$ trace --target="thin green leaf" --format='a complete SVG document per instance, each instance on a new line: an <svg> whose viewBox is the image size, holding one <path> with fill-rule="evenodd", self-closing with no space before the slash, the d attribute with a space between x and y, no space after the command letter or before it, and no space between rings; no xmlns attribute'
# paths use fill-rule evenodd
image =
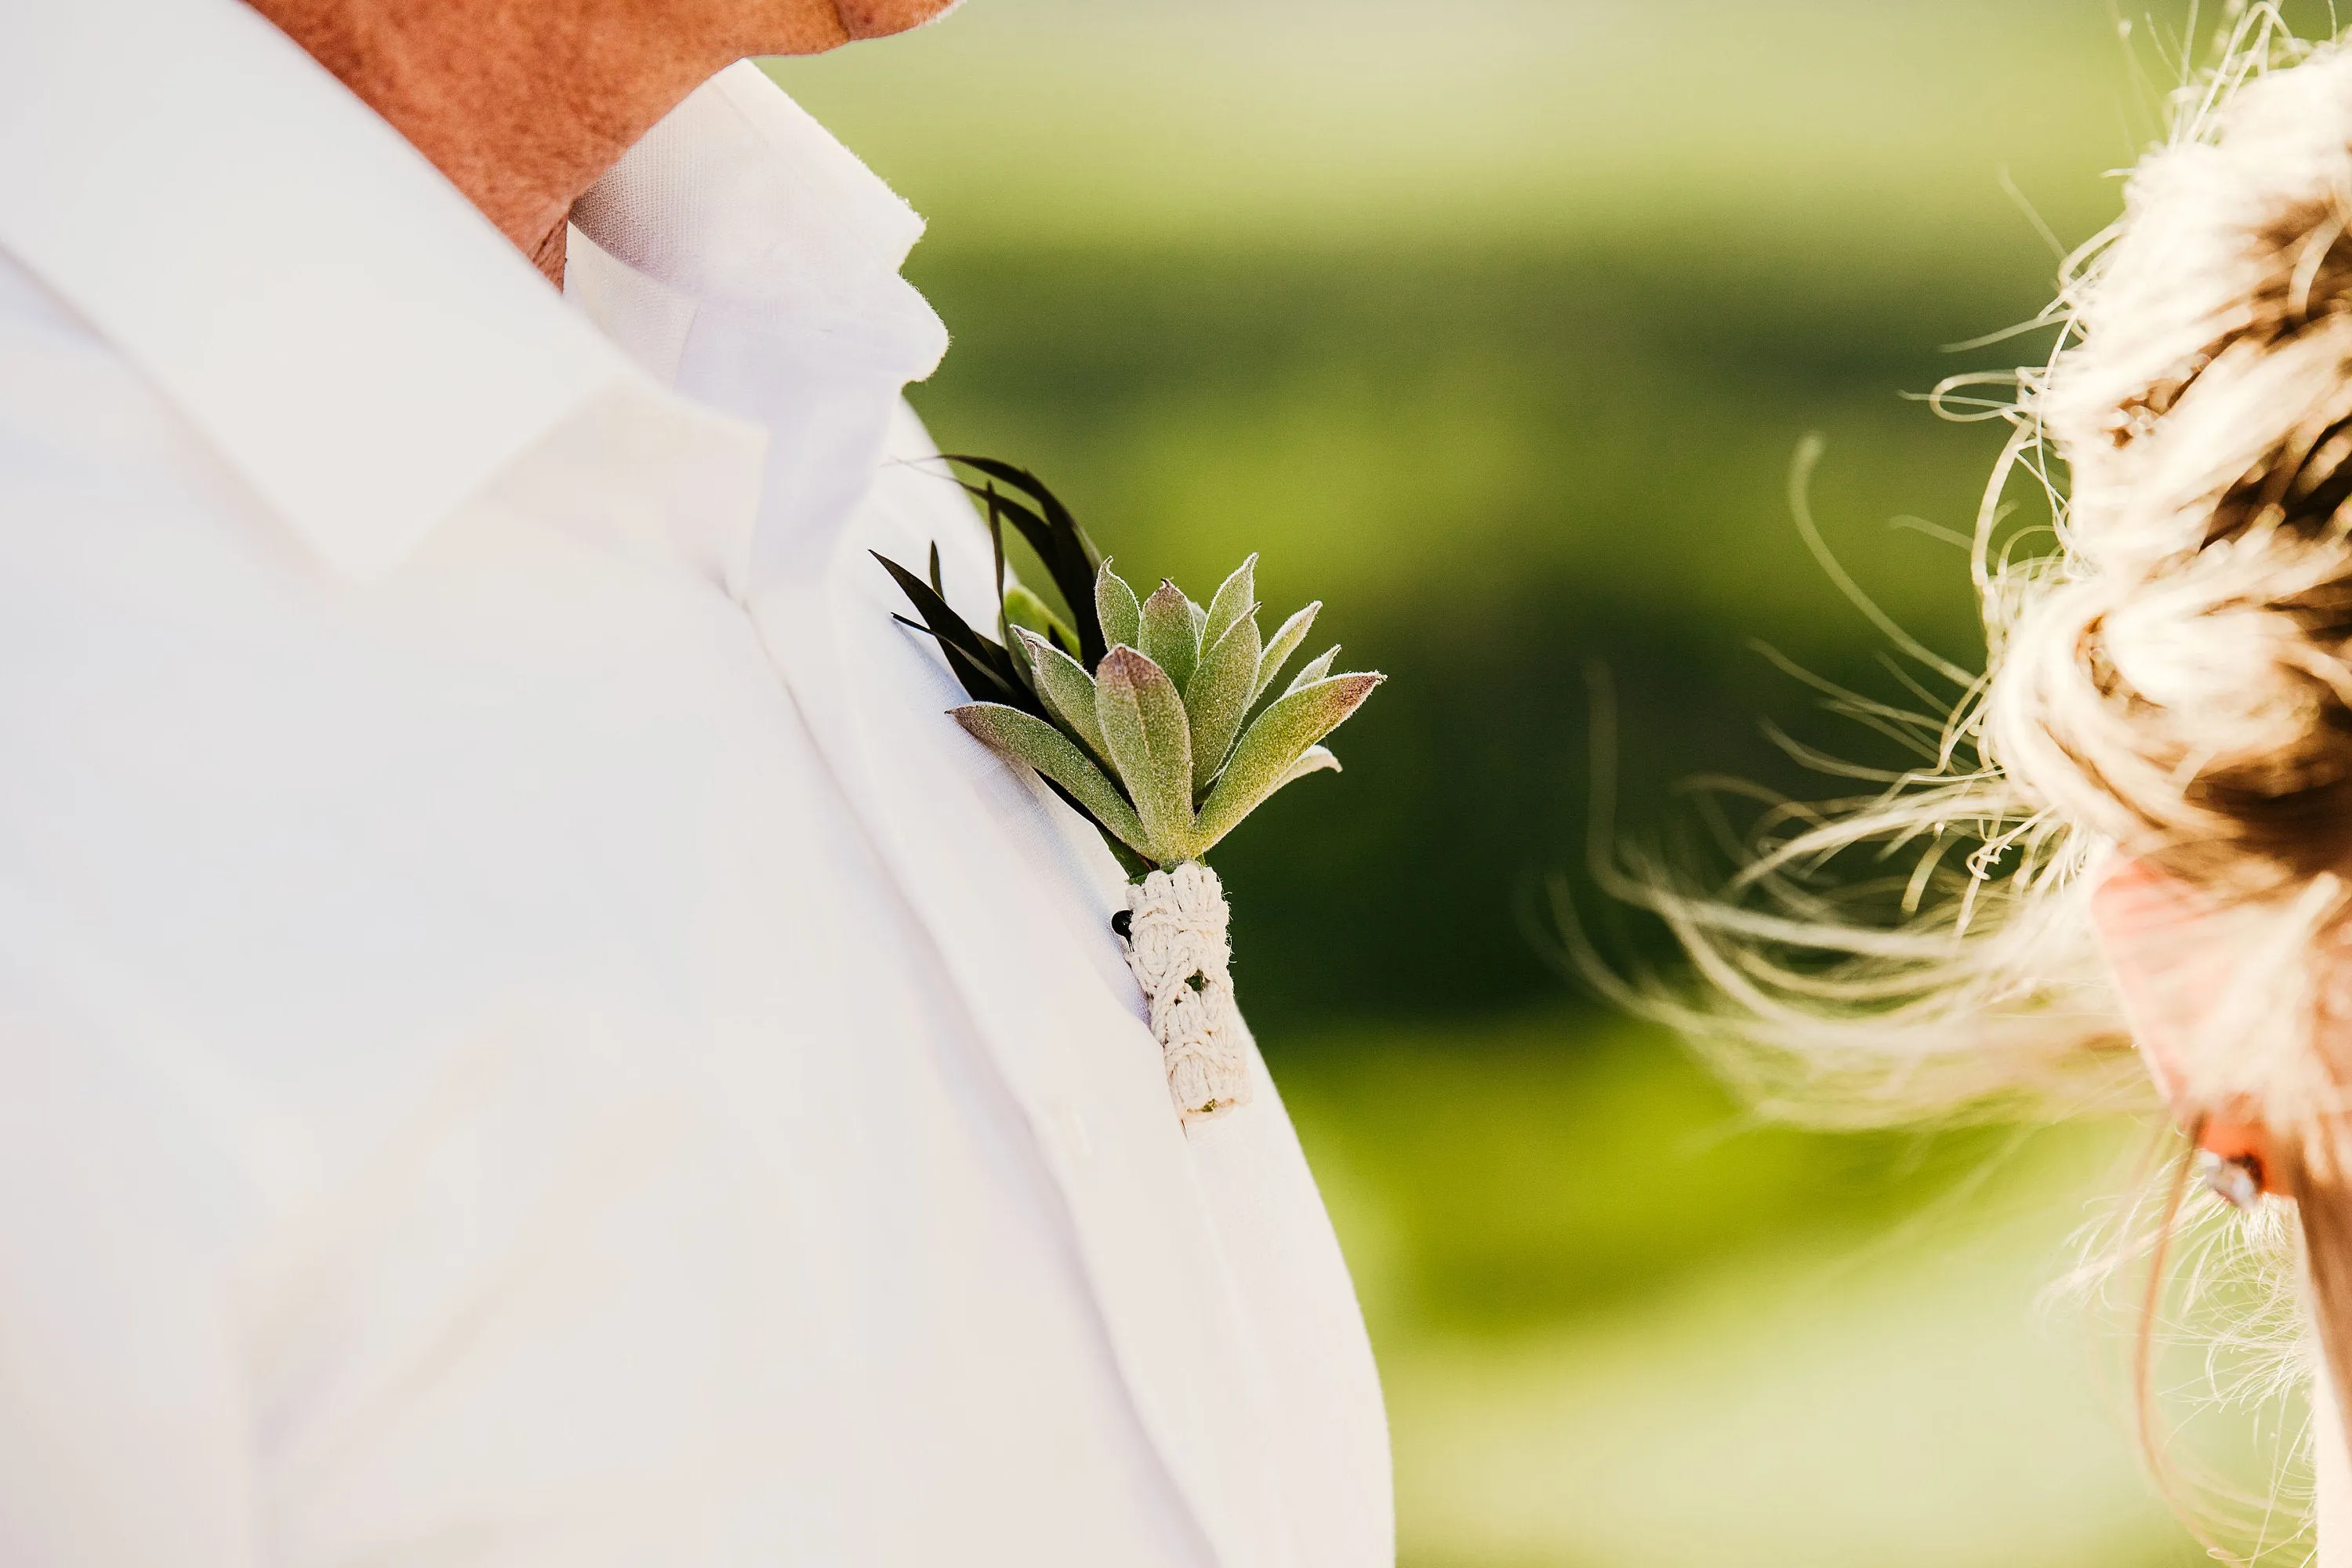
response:
<svg viewBox="0 0 2352 1568"><path fill-rule="evenodd" d="M1286 696L1294 693L1326 679L1340 650L1340 645L1335 645L1302 668L1286 689Z"/></svg>
<svg viewBox="0 0 2352 1568"><path fill-rule="evenodd" d="M1286 620L1266 644L1252 698L1253 702L1265 691L1303 641L1321 607L1321 601L1312 603Z"/></svg>
<svg viewBox="0 0 2352 1568"><path fill-rule="evenodd" d="M930 627L902 615L893 614L892 620L940 644L942 654L967 693L996 692L1002 689L1002 684L992 673L975 665L951 644L941 641Z"/></svg>
<svg viewBox="0 0 2352 1568"><path fill-rule="evenodd" d="M1098 623L1108 646L1140 647L1140 602L1131 587L1113 572L1110 562L1106 560L1097 575L1094 592Z"/></svg>
<svg viewBox="0 0 2352 1568"><path fill-rule="evenodd" d="M1067 509L1033 473L1001 460L948 454L945 460L975 469L1025 494L1037 503L1036 510L1000 496L1004 514L1035 552L1076 620L1082 655L1088 663L1098 660L1107 645L1099 622L1095 623L1091 592L1104 557Z"/></svg>
<svg viewBox="0 0 2352 1568"><path fill-rule="evenodd" d="M1021 630L1008 625L1006 628L1006 649L1019 672L1022 682L1034 693L1036 689L1036 675ZM1037 711L1044 713L1049 711L1042 705L1042 698Z"/></svg>
<svg viewBox="0 0 2352 1568"><path fill-rule="evenodd" d="M1129 647L1113 647L1097 670L1097 716L1111 757L1150 837L1149 853L1164 865L1173 865L1190 855L1194 836L1189 725L1178 689L1162 668L1143 654Z"/></svg>
<svg viewBox="0 0 2352 1568"><path fill-rule="evenodd" d="M1043 707L1025 683L1012 653L977 633L927 582L877 552L874 558L890 574L948 657L950 667L967 691L982 701L1002 701L1042 715Z"/></svg>
<svg viewBox="0 0 2352 1568"><path fill-rule="evenodd" d="M1250 724L1201 810L1194 837L1199 850L1204 850L1225 835L1284 782L1305 752L1355 711L1384 678L1373 673L1355 673L1327 679L1290 692L1272 704Z"/></svg>
<svg viewBox="0 0 2352 1568"><path fill-rule="evenodd" d="M1097 710L1096 683L1080 664L1062 651L1026 631L1016 634L1024 642L1039 690L1052 716L1090 747L1097 757L1108 760L1111 754L1104 739Z"/></svg>
<svg viewBox="0 0 2352 1568"><path fill-rule="evenodd" d="M1103 830L1147 854L1149 839L1139 817L1112 782L1066 736L1043 719L998 704L978 703L952 710L952 715L966 730L999 753L1027 764L1067 792Z"/></svg>
<svg viewBox="0 0 2352 1568"><path fill-rule="evenodd" d="M996 637L1014 657L1015 664L1024 663L1013 639L1013 607L1005 602L1005 590L1021 586L1004 563L1004 509L1012 504L996 492L995 485L988 486L988 540L990 553L988 580L996 586Z"/></svg>
<svg viewBox="0 0 2352 1568"><path fill-rule="evenodd" d="M1001 529L1008 521L1045 560L1047 552L1056 547L1049 525L1036 511L998 490L994 483L976 484L959 479L956 482L971 497L983 504L993 529L1000 532L999 547L1001 552Z"/></svg>
<svg viewBox="0 0 2352 1568"><path fill-rule="evenodd" d="M1066 642L1069 640L1067 628L1044 599L1015 581L1006 587L1003 597L1003 609L1010 628L1024 628L1041 637Z"/></svg>
<svg viewBox="0 0 2352 1568"><path fill-rule="evenodd" d="M1194 606L1171 582L1166 581L1142 604L1139 651L1163 672L1180 692L1190 679L1199 658L1199 626L1193 617Z"/></svg>
<svg viewBox="0 0 2352 1568"><path fill-rule="evenodd" d="M957 680L966 692L983 701L1003 701L1026 711L1034 706L1042 713L1042 705L1032 691L1017 678L1010 679L992 664L984 665L975 660L957 644L939 638L943 655Z"/></svg>
<svg viewBox="0 0 2352 1568"><path fill-rule="evenodd" d="M1224 763L1245 717L1254 690L1261 650L1255 618L1246 613L1234 618L1221 639L1204 656L1182 694L1191 726L1194 796L1205 790Z"/></svg>
<svg viewBox="0 0 2352 1568"><path fill-rule="evenodd" d="M1034 473L1001 460L972 456L943 454L945 461L961 464L991 476L1017 489L1036 501L1053 528L1076 541L1088 556L1090 576L1103 558L1066 505Z"/></svg>
<svg viewBox="0 0 2352 1568"><path fill-rule="evenodd" d="M999 491L993 484L977 485L959 479L960 487L983 505L996 552L998 581L1006 581L1004 528L1008 521L1047 562L1050 579L1053 564L1046 552L1060 549L1051 538L1047 524L1033 510Z"/></svg>
<svg viewBox="0 0 2352 1568"><path fill-rule="evenodd" d="M1220 586L1207 609L1200 644L1204 649L1214 647L1236 621L1255 610L1255 567L1259 556L1254 552Z"/></svg>
<svg viewBox="0 0 2352 1568"><path fill-rule="evenodd" d="M929 583L935 591L944 595L940 552L937 541L930 542L929 553Z"/></svg>

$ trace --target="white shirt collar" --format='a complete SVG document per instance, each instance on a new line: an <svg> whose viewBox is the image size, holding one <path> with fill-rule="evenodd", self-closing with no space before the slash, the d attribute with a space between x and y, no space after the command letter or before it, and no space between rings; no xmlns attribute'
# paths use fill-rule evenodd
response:
<svg viewBox="0 0 2352 1568"><path fill-rule="evenodd" d="M897 269L922 231L922 220L754 66L745 61L719 73L654 128L573 210L574 247L567 286L575 303L659 383L685 393L697 407L760 429L766 442L765 472L753 510L729 538L707 505L677 541L738 589L777 572L820 570L836 550L880 469L903 386L929 375L948 346L945 326Z"/></svg>
<svg viewBox="0 0 2352 1568"><path fill-rule="evenodd" d="M424 157L322 68L239 0L18 0L0 9L0 244L125 353L329 564L353 577L379 574L555 428L595 405L667 399L643 343L618 345L559 298L521 256ZM878 336L910 380L927 373L944 346L944 329L895 274L921 221L748 64L705 87L583 203L583 228L663 289L730 311L819 310L852 338ZM715 127L730 141L719 157L698 153Z"/></svg>
<svg viewBox="0 0 2352 1568"><path fill-rule="evenodd" d="M945 348L944 328L898 271L925 228L922 218L750 61L719 72L655 127L575 205L572 220L605 253L703 308L799 327L819 321L835 334L861 324L891 342L908 360L910 380L929 373Z"/></svg>

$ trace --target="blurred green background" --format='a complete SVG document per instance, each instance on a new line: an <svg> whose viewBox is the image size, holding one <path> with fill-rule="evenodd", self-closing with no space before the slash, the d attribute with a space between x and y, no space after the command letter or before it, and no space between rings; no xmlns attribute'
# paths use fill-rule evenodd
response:
<svg viewBox="0 0 2352 1568"><path fill-rule="evenodd" d="M1622 833L1670 842L1692 822L1685 775L1736 773L1819 795L1765 736L1763 720L1846 757L1884 758L1883 741L1834 724L1759 648L1898 699L1878 636L1806 554L1783 499L1790 456L1809 430L1828 440L1811 497L1832 546L1889 613L1963 664L1979 657L1961 552L1935 531L1966 531L2003 426L1945 424L1903 394L2044 352L2046 333L1973 352L1943 348L2030 317L2050 294L2056 256L2113 216L2117 169L2155 136L2188 17L2055 0L978 0L920 35L773 68L780 79L931 219L910 269L957 335L945 368L914 396L941 443L1038 468L1139 583L1171 574L1200 597L1252 548L1270 612L1328 599L1322 631L1394 679L1336 741L1349 771L1289 791L1218 855L1234 896L1242 993L1315 1162L1360 1281L1391 1405L1406 1568L2152 1566L2200 1560L2142 1477L2109 1347L2035 1307L2115 1166L2105 1133L1825 1136L1753 1125L1667 1040L1612 1016L1559 974L1536 894L1555 871L1577 879L1590 823L1588 664L1604 665L1619 695ZM1631 925L1610 938L1627 960L1656 955L1655 936Z"/></svg>

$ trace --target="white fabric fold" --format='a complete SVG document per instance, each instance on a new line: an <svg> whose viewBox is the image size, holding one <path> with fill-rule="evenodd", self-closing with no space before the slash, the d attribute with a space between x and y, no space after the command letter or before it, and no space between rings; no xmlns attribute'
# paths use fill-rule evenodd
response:
<svg viewBox="0 0 2352 1568"><path fill-rule="evenodd" d="M378 576L554 425L634 373L610 342L560 306L535 270L424 157L257 13L222 0L12 0L0 17L0 245L124 352L257 491L338 571Z"/></svg>
<svg viewBox="0 0 2352 1568"><path fill-rule="evenodd" d="M23 0L0 11L0 1558L33 1568L413 1563L494 1568L971 1563L1038 1568L1381 1568L1391 1557L1385 1438L1375 1373L1337 1242L1255 1047L1248 1109L1186 1134L1108 921L1121 879L1072 815L947 720L954 685L866 552L944 557L951 596L985 616L988 542L898 393L937 362L945 331L896 270L920 221L752 68L722 72L583 203L570 300L557 297L404 143L235 0Z"/></svg>

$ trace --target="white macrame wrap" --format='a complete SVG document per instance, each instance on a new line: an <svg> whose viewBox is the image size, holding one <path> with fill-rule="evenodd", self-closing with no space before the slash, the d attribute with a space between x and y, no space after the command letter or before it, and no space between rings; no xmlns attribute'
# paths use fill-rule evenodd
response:
<svg viewBox="0 0 2352 1568"><path fill-rule="evenodd" d="M1248 1102L1252 1095L1230 972L1229 908L1215 873L1197 862L1186 862L1171 871L1154 870L1129 889L1128 962L1150 1005L1150 1024L1162 1048L1165 1069L1174 1102L1186 1121L1221 1116Z"/></svg>

